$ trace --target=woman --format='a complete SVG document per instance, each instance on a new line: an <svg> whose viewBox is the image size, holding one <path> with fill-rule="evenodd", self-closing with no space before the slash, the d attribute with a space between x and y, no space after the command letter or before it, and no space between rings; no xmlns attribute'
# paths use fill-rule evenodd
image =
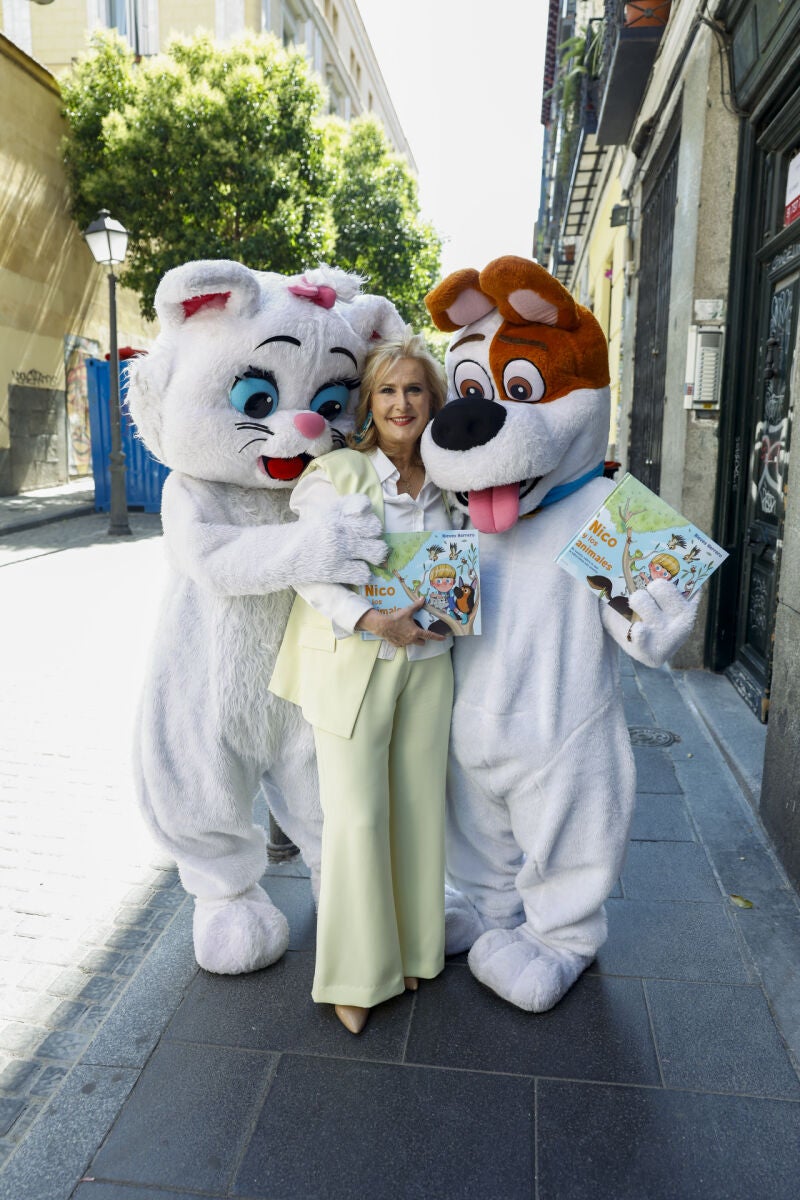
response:
<svg viewBox="0 0 800 1200"><path fill-rule="evenodd" d="M343 585L322 584L300 587L270 685L272 691L300 705L314 729L324 818L314 1001L331 1003L350 1032L361 1032L371 1007L440 972L444 963L444 861L443 838L445 778L452 696L451 639L423 629L413 619L423 600L389 615L373 609L368 600ZM418 335L410 334L383 342L368 356L350 448L316 458L294 490L290 507L302 517L328 508L335 494L366 493L388 533L448 529L452 523L440 491L427 481L419 450L422 432L446 399L445 374Z"/></svg>

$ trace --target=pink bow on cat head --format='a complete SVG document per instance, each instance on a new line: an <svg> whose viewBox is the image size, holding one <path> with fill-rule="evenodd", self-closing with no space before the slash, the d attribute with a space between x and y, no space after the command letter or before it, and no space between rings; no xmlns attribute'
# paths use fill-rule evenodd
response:
<svg viewBox="0 0 800 1200"><path fill-rule="evenodd" d="M337 297L335 289L326 285L312 285L304 279L301 283L288 286L288 291L299 298L310 300L314 304L329 309L333 307Z"/></svg>

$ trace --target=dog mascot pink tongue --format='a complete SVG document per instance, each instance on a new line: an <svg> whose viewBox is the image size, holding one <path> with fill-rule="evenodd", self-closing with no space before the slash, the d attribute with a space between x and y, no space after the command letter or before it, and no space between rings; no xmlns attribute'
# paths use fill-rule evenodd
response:
<svg viewBox="0 0 800 1200"><path fill-rule="evenodd" d="M604 902L614 887L623 859L635 794L635 771L623 710L617 663L618 647L649 667L661 665L689 634L695 610L667 580L656 581L630 599L640 620L632 625L553 562L557 554L614 485L603 477L609 420L607 345L597 321L542 266L518 257L502 257L481 270L462 270L446 278L426 299L435 325L454 334L445 358L451 399L423 436L422 452L430 478L453 493L481 534L481 578L484 631L480 637L457 639L454 651L456 690L448 787L447 895L447 948L450 954L469 948L469 964L476 978L522 1010L546 1011L560 999L589 964L607 935Z"/></svg>
<svg viewBox="0 0 800 1200"><path fill-rule="evenodd" d="M469 491L469 515L473 524L481 533L501 533L511 528L519 517L519 487L516 483L492 488Z"/></svg>

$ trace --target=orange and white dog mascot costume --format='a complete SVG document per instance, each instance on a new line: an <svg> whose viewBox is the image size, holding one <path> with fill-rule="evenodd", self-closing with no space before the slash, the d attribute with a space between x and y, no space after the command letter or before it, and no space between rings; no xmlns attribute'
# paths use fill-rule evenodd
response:
<svg viewBox="0 0 800 1200"><path fill-rule="evenodd" d="M602 476L609 428L609 379L606 341L596 320L545 269L529 260L508 256L493 261L483 271L463 270L447 277L425 300L438 329L454 332L446 357L450 400L423 435L422 452L429 477L454 495L481 535L481 592L485 623L481 637L458 639L454 651L456 698L452 725L447 827L447 951L470 949L469 966L479 980L519 1008L536 1012L550 1009L574 983L606 938L605 901L614 887L623 861L635 793L635 770L623 709L616 647L648 666L660 666L689 634L696 610L667 580L656 581L629 600L641 620L632 625L553 561L558 553L614 485Z"/></svg>

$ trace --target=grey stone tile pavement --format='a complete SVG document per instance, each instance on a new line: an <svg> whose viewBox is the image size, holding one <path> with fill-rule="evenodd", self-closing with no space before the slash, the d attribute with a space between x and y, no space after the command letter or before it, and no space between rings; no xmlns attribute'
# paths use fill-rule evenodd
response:
<svg viewBox="0 0 800 1200"><path fill-rule="evenodd" d="M191 948L191 909L171 865L152 850L134 808L128 765L130 730L163 570L158 518L132 513L133 538L109 540L105 515L87 514L0 532L0 586L2 590L0 743L0 1200L328 1200L383 1197L500 1200L736 1200L795 1200L800 1166L800 907L748 802L764 748L763 730L706 674L644 670L622 659L623 690L639 771L640 793L627 860L609 907L609 939L588 971L556 1009L536 1017L512 1008L476 983L461 955L450 961L441 977L376 1009L362 1036L354 1039L310 994L315 916L306 873L297 862L269 868L265 882L291 922L291 947L278 965L243 977L216 977L197 970Z"/></svg>

